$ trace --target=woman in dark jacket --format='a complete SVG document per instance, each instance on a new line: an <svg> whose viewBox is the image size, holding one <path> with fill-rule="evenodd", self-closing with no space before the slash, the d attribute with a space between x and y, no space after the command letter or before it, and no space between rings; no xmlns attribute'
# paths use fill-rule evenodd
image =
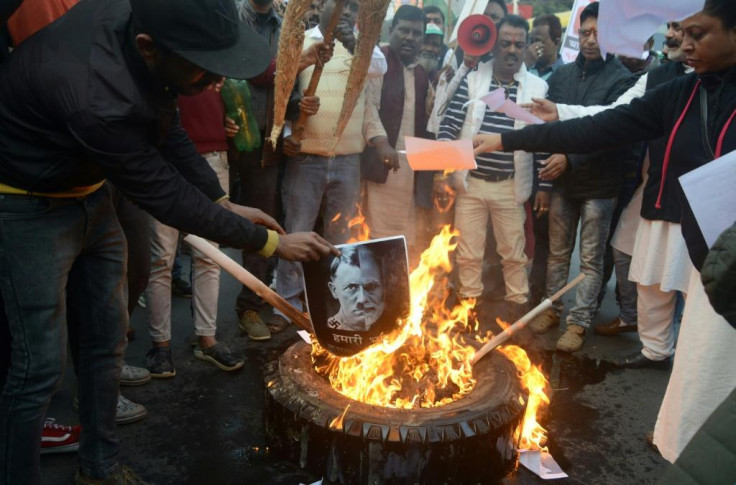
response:
<svg viewBox="0 0 736 485"><path fill-rule="evenodd" d="M678 177L736 149L736 13L731 0L706 0L703 11L682 21L681 26L684 31L682 49L695 72L652 90L630 104L589 117L559 123L531 126L519 131L496 135L478 135L474 141L476 152L525 150L532 152L587 152L665 136L669 140L661 169ZM655 428L655 443L665 458L673 462L698 428L736 386L736 351L736 332L711 306L704 291L699 272L708 249L679 184L677 188L682 204L682 229L691 259L696 269L690 282L673 371Z"/></svg>

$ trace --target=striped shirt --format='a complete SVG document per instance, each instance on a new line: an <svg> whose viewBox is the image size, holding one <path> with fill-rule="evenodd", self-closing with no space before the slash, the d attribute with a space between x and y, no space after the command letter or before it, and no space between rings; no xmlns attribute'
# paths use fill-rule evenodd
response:
<svg viewBox="0 0 736 485"><path fill-rule="evenodd" d="M469 100L467 76L461 83L447 109L439 129L438 140L456 140L461 132L467 113L467 106L463 107ZM495 151L497 152L485 153L475 156L478 168L471 172L482 176L507 175L514 173L514 152ZM499 134L513 130L515 120L500 112L492 111L487 106L479 133L486 133ZM511 86L500 86L493 78L490 84L489 91L501 88L505 88L508 98L516 103L518 83L515 83ZM549 154L534 154L536 173L543 168L542 162L548 158ZM535 184L539 184L539 190L551 190L552 186L551 182L539 180L535 173Z"/></svg>

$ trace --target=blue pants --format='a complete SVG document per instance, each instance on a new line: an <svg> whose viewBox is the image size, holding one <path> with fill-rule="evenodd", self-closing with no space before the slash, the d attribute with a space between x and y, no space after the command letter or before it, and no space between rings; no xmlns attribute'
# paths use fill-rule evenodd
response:
<svg viewBox="0 0 736 485"><path fill-rule="evenodd" d="M67 325L75 329L79 348L78 379L82 432L79 452L82 473L93 478L104 478L117 470L118 439L115 434L115 419L119 380L128 322L126 274L126 243L116 216L107 186L82 199L55 199L0 194L0 289L5 305L5 315L12 340L11 365L0 398L0 484L40 484L40 440L47 408L62 379L66 365Z"/></svg>
<svg viewBox="0 0 736 485"><path fill-rule="evenodd" d="M287 233L307 231L312 231L323 207L322 217L325 226L320 232L323 237L333 244L345 243L349 237L348 223L355 212L360 193L360 158L358 154L327 157L313 155L302 154L288 160L282 188L283 205L285 216L284 228ZM301 308L300 294L303 290L301 264L279 259L277 271L277 292L297 308ZM282 314L275 309L276 314Z"/></svg>
<svg viewBox="0 0 736 485"><path fill-rule="evenodd" d="M602 199L576 199L554 192L551 198L549 220L549 247L546 293L549 298L566 284L568 279L571 257L575 244L579 221L581 228L580 255L581 271L586 276L582 283L577 287L575 303L567 317L567 323L589 327L597 309L597 299L602 283L604 254L612 216L616 203L616 198ZM559 300L553 304L553 309L560 314L564 304Z"/></svg>

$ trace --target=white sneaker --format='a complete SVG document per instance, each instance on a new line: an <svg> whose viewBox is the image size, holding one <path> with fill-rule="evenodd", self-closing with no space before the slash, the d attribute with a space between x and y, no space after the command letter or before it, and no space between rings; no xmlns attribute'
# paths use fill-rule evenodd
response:
<svg viewBox="0 0 736 485"><path fill-rule="evenodd" d="M116 424L120 425L127 424L131 424L144 418L147 414L147 410L143 405L132 402L120 394L118 394L116 413ZM79 402L78 397L76 394L73 399L72 406L73 410L78 413L79 411Z"/></svg>
<svg viewBox="0 0 736 485"><path fill-rule="evenodd" d="M124 363L122 369L120 379L120 385L125 386L139 386L148 383L151 379L150 372L144 368L131 366Z"/></svg>
<svg viewBox="0 0 736 485"><path fill-rule="evenodd" d="M143 419L147 414L147 410L143 405L132 402L120 394L119 393L117 404L116 423L119 425L133 423Z"/></svg>

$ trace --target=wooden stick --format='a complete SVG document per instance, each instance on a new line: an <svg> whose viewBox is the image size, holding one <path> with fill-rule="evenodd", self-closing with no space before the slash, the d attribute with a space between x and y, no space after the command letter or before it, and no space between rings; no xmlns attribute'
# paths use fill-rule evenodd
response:
<svg viewBox="0 0 736 485"><path fill-rule="evenodd" d="M343 10L345 0L336 0L335 7L326 32L324 32L324 44L328 45L333 42L335 28L336 28ZM314 96L316 92L323 70L324 64L318 63L313 70L309 85L302 96ZM304 136L305 127L308 115L301 110L299 116L294 125L292 131L292 137L298 141L302 141Z"/></svg>
<svg viewBox="0 0 736 485"><path fill-rule="evenodd" d="M552 306L552 302L559 299L568 291L580 283L586 277L582 272L578 276L549 298L545 299L538 305L512 325L507 328L501 333L495 336L475 353L469 362L474 365L484 356L510 338L513 334L522 329L535 317Z"/></svg>
<svg viewBox="0 0 736 485"><path fill-rule="evenodd" d="M239 281L258 295L265 301L282 312L294 323L300 328L309 332L313 332L311 322L308 316L299 310L227 255L207 241L200 237L189 234L183 240L215 262Z"/></svg>

